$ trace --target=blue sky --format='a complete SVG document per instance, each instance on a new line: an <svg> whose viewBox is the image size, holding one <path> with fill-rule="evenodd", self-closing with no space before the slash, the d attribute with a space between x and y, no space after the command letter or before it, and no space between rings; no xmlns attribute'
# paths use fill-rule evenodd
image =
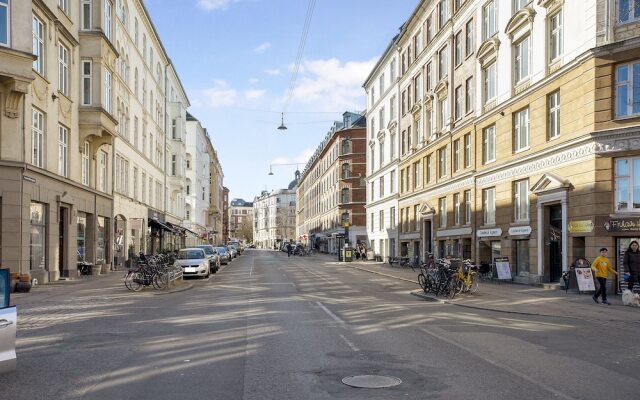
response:
<svg viewBox="0 0 640 400"><path fill-rule="evenodd" d="M285 104L308 6L309 0L146 0L145 4L191 102L190 112L207 128L220 159L225 176L224 183L230 190L230 197L250 201L263 190L286 188L292 179L296 166L273 166L274 176L268 176L270 164L300 163L301 170L326 134L334 120L340 120L343 111L363 111L366 105L362 83L392 38L417 5L418 0L316 0L315 6L294 91L284 116L286 131L277 130Z"/></svg>

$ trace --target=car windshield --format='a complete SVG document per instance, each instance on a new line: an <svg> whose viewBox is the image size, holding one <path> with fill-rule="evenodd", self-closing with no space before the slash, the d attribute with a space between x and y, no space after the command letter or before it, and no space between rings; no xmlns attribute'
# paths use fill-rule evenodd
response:
<svg viewBox="0 0 640 400"><path fill-rule="evenodd" d="M204 251L207 255L211 255L215 253L214 252L212 248L208 246L197 246L200 248L204 250Z"/></svg>
<svg viewBox="0 0 640 400"><path fill-rule="evenodd" d="M227 253L226 252L226 249L222 247L217 247L216 249L218 253L223 254Z"/></svg>
<svg viewBox="0 0 640 400"><path fill-rule="evenodd" d="M204 258L204 251L202 250L181 250L179 253L178 259L200 259Z"/></svg>

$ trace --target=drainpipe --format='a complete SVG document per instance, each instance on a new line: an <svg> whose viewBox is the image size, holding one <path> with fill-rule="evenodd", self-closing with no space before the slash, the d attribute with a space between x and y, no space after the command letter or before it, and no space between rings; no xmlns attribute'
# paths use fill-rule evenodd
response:
<svg viewBox="0 0 640 400"><path fill-rule="evenodd" d="M22 102L23 102L22 125L22 135L21 142L23 158L23 162L22 171L20 179L20 186L21 206L24 196L24 176L26 172L26 162L27 162L25 137L26 131L26 94L24 94ZM18 272L22 274L22 256L24 241L24 220L21 210L20 217L20 236L19 240L20 246L20 261L18 267Z"/></svg>

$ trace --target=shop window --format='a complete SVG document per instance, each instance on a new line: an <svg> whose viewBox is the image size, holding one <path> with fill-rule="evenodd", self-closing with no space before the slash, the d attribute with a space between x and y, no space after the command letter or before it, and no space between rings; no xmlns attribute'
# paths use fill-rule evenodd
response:
<svg viewBox="0 0 640 400"><path fill-rule="evenodd" d="M616 211L635 211L640 209L640 158L621 158L615 160L615 197Z"/></svg>
<svg viewBox="0 0 640 400"><path fill-rule="evenodd" d="M518 275L522 272L529 272L530 261L529 258L529 240L514 240L512 250L513 266L515 274Z"/></svg>
<svg viewBox="0 0 640 400"><path fill-rule="evenodd" d="M78 212L77 221L77 255L78 261L86 261L86 233L87 219L86 214L82 212Z"/></svg>
<svg viewBox="0 0 640 400"><path fill-rule="evenodd" d="M106 243L108 239L108 236L106 224L107 220L105 217L99 216L97 219L97 227L96 250L96 263L106 263Z"/></svg>
<svg viewBox="0 0 640 400"><path fill-rule="evenodd" d="M45 270L47 265L46 258L47 239L46 236L46 207L44 204L32 202L30 205L30 270Z"/></svg>

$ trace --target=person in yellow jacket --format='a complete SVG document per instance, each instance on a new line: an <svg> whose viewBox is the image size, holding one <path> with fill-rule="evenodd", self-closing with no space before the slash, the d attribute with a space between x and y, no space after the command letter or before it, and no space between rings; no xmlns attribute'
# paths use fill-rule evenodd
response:
<svg viewBox="0 0 640 400"><path fill-rule="evenodd" d="M600 248L600 255L595 259L591 265L591 269L594 271L599 284L599 287L593 297L594 303L599 303L598 298L601 293L602 297L602 304L611 305L607 300L606 287L607 279L609 272L618 275L618 274L613 268L610 261L607 257L608 251L606 248Z"/></svg>

